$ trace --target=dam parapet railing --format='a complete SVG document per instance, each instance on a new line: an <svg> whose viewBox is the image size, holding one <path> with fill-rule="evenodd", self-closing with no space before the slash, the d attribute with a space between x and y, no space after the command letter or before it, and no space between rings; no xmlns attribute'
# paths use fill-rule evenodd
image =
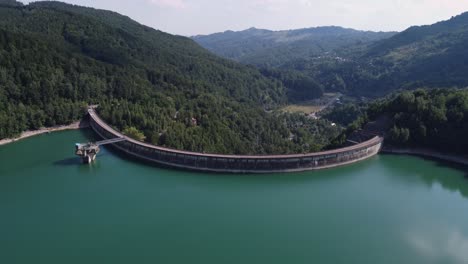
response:
<svg viewBox="0 0 468 264"><path fill-rule="evenodd" d="M128 137L117 131L105 123L98 115L93 108L88 109L90 126L101 138L106 139L121 137L126 138L126 141L115 143L113 146L119 150L133 157L146 161L169 167L183 169L198 171L225 173L263 173L294 172L323 169L335 167L353 163L369 158L379 153L383 143L383 138L378 136L372 138L364 142L347 147L333 150L313 153L284 155L231 155L209 154L177 150L157 146L138 141Z"/></svg>

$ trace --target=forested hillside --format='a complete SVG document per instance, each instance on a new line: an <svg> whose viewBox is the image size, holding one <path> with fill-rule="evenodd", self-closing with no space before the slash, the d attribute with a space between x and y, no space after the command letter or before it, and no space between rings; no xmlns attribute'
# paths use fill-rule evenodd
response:
<svg viewBox="0 0 468 264"><path fill-rule="evenodd" d="M382 115L387 115L391 117L392 127L387 134L388 143L405 146L411 146L428 147L439 150L453 152L464 153L468 153L468 111L468 90L437 89L428 91L419 89L413 92L404 92L394 97L376 102L369 107L368 116L375 117Z"/></svg>
<svg viewBox="0 0 468 264"><path fill-rule="evenodd" d="M385 97L368 103L351 104L336 108L323 117L335 122L340 122L344 125L349 124L348 128L335 142L336 146L345 143L346 136L365 125L370 121L381 120L386 120L379 129L386 135L385 144L395 146L428 148L451 153L468 153L468 111L468 89L439 89L417 89L413 91L408 91L393 93Z"/></svg>
<svg viewBox="0 0 468 264"><path fill-rule="evenodd" d="M0 138L10 137L29 129L68 123L81 117L85 106L89 104L100 104L99 110L103 118L119 129L141 133L141 138L164 146L190 150L223 153L286 153L319 150L337 130L328 126L325 122L315 122L299 116L274 114L270 110L287 101L287 90L279 79L265 77L257 69L226 60L213 55L188 38L170 35L139 24L128 18L112 12L74 6L57 2L40 2L23 5L14 1L0 0Z"/></svg>
<svg viewBox="0 0 468 264"><path fill-rule="evenodd" d="M322 27L291 30L275 31L252 28L239 32L229 31L203 36L196 36L192 38L204 47L218 55L238 61L247 64L252 64L263 68L278 67L298 59L311 58L330 53L338 49L355 45L372 42L393 36L395 32L379 32L361 31L339 27L329 26L331 27Z"/></svg>
<svg viewBox="0 0 468 264"><path fill-rule="evenodd" d="M238 33L230 32L195 38L199 43L223 56L254 64L262 68L274 68L278 71L295 71L319 83L325 91L336 91L357 97L378 97L400 89L413 89L421 87L468 87L468 51L465 46L468 41L468 12L433 25L412 27L398 34L361 32L331 27L329 34L310 42L305 42L300 36L298 41L291 33L296 31L277 32L278 37L273 37L274 32L253 30Z"/></svg>
<svg viewBox="0 0 468 264"><path fill-rule="evenodd" d="M468 12L448 20L428 26L413 27L390 38L366 45L358 45L337 51L340 57L327 56L311 59L300 59L283 66L282 69L293 69L298 70L322 84L327 90L340 91L347 94L372 97L384 95L398 89L412 89L422 87L468 87L468 63L468 52L465 46L468 41Z"/></svg>
<svg viewBox="0 0 468 264"><path fill-rule="evenodd" d="M193 37L199 44L218 55L247 64L251 64L261 69L263 74L268 77L279 78L287 89L288 98L293 102L306 101L317 98L323 95L324 90L330 90L315 73L307 72L307 66L302 67L297 63L308 62L320 62L325 58L341 59L339 51L348 47L363 45L393 36L395 32L379 32L361 31L331 26L293 30L275 31L252 28L240 32L228 31L210 35Z"/></svg>

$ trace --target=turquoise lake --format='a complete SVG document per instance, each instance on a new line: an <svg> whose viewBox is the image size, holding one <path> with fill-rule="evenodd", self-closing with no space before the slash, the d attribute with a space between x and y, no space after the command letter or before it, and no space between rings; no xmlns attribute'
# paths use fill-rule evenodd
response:
<svg viewBox="0 0 468 264"><path fill-rule="evenodd" d="M104 147L93 165L83 165L74 154L74 143L92 141L95 135L89 130L59 132L38 136L0 147L0 263L204 263L257 263L280 264L293 263L468 263L468 169L435 161L409 156L381 155L353 165L328 170L289 174L249 175L210 174L164 169L127 159Z"/></svg>

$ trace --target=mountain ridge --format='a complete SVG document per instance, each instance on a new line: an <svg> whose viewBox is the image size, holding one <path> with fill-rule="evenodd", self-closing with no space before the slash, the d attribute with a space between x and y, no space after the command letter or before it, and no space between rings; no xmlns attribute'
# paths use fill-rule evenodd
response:
<svg viewBox="0 0 468 264"><path fill-rule="evenodd" d="M310 45L305 45L300 41L285 44L279 49L273 45L267 46L257 45L257 50L245 50L253 54L248 55L242 54L236 58L236 49L250 43L259 43L256 38L247 35L242 41L246 43L236 47L237 43L232 41L234 48L226 44L225 50L235 51L228 55L213 50L217 54L262 68L299 72L322 86L324 91L336 91L355 96L378 97L399 89L412 89L422 87L463 87L468 86L468 78L465 73L468 69L468 53L464 47L468 41L468 11L447 20L441 21L431 25L413 26L401 32L378 39L363 41L351 41L341 38L334 38L334 45L314 45L312 50ZM210 49L206 44L199 40L195 39L202 45Z"/></svg>
<svg viewBox="0 0 468 264"><path fill-rule="evenodd" d="M220 35L226 33L238 33L255 32L260 33L258 32L271 33L297 32L312 31L320 31L330 29L341 29L348 30L356 32L373 33L388 33L395 34L399 31L381 31L363 30L346 27L340 26L330 25L328 26L324 26L308 27L293 29L285 29L275 30L263 28L251 27L246 29L240 30L233 30L229 29L221 32L216 32L208 34L198 34L189 37L193 39L196 38L206 37L214 35Z"/></svg>
<svg viewBox="0 0 468 264"><path fill-rule="evenodd" d="M289 30L283 30L275 31L264 29L251 28L241 31L226 31L222 33L216 33L209 35L200 35L191 37L201 45L214 53L224 57L245 63L263 66L278 66L296 58L312 57L325 52L330 52L336 49L352 45L369 42L392 36L396 32L381 32L363 31L335 26L329 26L325 27L317 27ZM272 57L278 57L273 60Z"/></svg>

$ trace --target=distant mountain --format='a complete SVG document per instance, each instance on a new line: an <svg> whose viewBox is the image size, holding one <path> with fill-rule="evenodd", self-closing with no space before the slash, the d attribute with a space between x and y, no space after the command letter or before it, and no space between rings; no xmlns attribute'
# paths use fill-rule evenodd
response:
<svg viewBox="0 0 468 264"><path fill-rule="evenodd" d="M409 52L413 54L425 52L427 47L430 46L436 49L443 46L438 44L446 44L450 45L455 42L463 40L458 38L461 34L465 34L468 30L467 28L468 24L468 12L459 15L455 16L448 20L439 22L431 25L419 26L414 26L392 37L376 43L371 48L368 55L384 55L397 50L408 49L404 47L413 46L414 48ZM444 40L444 43L438 43L437 39L440 41ZM432 45L421 45L425 42Z"/></svg>
<svg viewBox="0 0 468 264"><path fill-rule="evenodd" d="M411 27L400 33L378 33L357 31L343 28L331 27L276 32L265 30L251 29L239 32L228 32L205 36L193 37L196 41L217 54L246 63L269 69L273 67L277 71L292 71L311 79L326 91L337 91L356 96L381 96L397 89L411 89L421 87L464 87L468 85L468 12L431 25Z"/></svg>
<svg viewBox="0 0 468 264"><path fill-rule="evenodd" d="M242 31L237 32L231 31L204 36L196 36L192 38L199 43L199 44L218 55L245 63L269 67L277 67L295 59L312 57L346 47L359 44L367 43L391 37L396 33L392 32L379 32L361 31L339 27L331 26L329 27L321 27L293 30L275 31L252 28Z"/></svg>
<svg viewBox="0 0 468 264"><path fill-rule="evenodd" d="M412 27L390 38L378 41L365 46L356 46L352 48L342 49L339 53L341 57L325 57L318 59L301 59L282 66L286 69L296 69L315 79L327 89L337 90L358 95L376 96L385 94L396 89L411 89L421 87L449 87L454 86L463 87L468 86L468 32L468 13L464 13L449 20L426 26Z"/></svg>

